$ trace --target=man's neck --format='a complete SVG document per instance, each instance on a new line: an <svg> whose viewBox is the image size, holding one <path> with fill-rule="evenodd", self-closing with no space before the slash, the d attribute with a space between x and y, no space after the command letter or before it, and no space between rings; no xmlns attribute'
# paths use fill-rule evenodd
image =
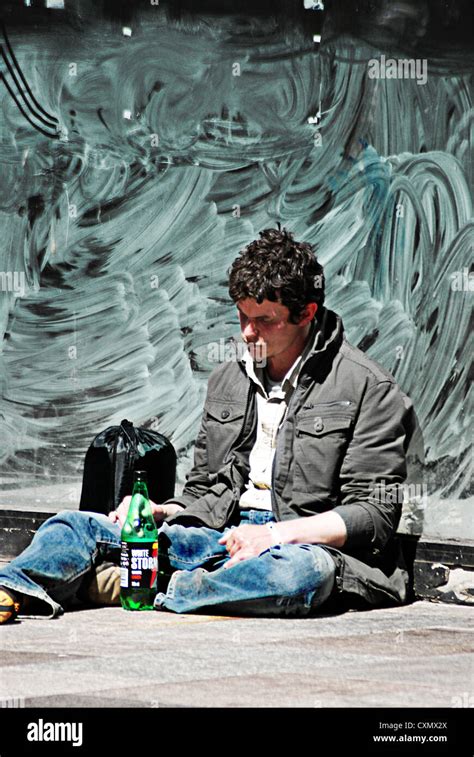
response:
<svg viewBox="0 0 474 757"><path fill-rule="evenodd" d="M273 357L269 358L267 363L266 370L267 374L272 381L281 381L286 375L306 346L313 322L312 322L302 330L302 339L297 342L289 348L286 352Z"/></svg>

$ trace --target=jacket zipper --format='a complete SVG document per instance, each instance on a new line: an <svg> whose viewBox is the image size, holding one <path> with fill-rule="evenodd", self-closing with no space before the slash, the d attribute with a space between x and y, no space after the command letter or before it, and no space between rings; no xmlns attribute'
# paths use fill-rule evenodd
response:
<svg viewBox="0 0 474 757"><path fill-rule="evenodd" d="M334 401L326 402L310 403L303 406L303 409L313 409L314 407L325 406L335 406L333 405L347 407L353 404L351 403L353 402L344 400L345 401Z"/></svg>
<svg viewBox="0 0 474 757"><path fill-rule="evenodd" d="M297 389L291 395L288 405L285 412L284 420L281 425L278 431L277 438L277 442L276 446L272 464L271 477L271 496L272 510L277 520L278 520L277 516L279 513L277 502L274 490L274 471L275 469L279 443L282 436L282 432L286 421L288 417L292 403L294 399L297 394Z"/></svg>
<svg viewBox="0 0 474 757"><path fill-rule="evenodd" d="M271 475L271 498L272 510L275 516L275 519L278 520L278 509L275 495L274 490L274 474L275 464L278 446L278 440L277 445L275 450L275 454L273 459Z"/></svg>

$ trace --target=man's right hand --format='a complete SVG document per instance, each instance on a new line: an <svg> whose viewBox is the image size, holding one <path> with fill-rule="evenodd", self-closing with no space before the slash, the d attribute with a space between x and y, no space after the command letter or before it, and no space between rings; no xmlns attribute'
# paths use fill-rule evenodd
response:
<svg viewBox="0 0 474 757"><path fill-rule="evenodd" d="M150 500L151 509L156 523L160 525L165 518L175 514L185 508L177 504L164 504L160 505L155 503ZM117 523L122 527L128 513L129 505L130 507L131 496L127 495L122 501L117 509L109 513L108 517L113 523Z"/></svg>

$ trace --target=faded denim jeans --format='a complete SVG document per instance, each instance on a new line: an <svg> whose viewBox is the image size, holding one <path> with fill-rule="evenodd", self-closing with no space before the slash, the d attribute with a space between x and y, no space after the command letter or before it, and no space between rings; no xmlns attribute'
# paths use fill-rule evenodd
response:
<svg viewBox="0 0 474 757"><path fill-rule="evenodd" d="M223 532L205 527L189 527L164 523L159 530L159 551L169 563L172 573L166 593L158 593L155 600L155 609L181 613L201 611L207 613L270 616L307 616L318 610L332 592L335 579L335 563L323 546L306 544L272 546L257 556L240 562L227 569L222 567L229 558L225 545L217 543ZM95 565L105 560L119 563L121 529L104 515L82 511L63 511L44 522L36 533L30 545L8 565L0 569L0 585L34 597L49 606L51 618L63 612L63 606L75 599L84 579ZM274 520L272 512L249 510L241 512L241 523L261 524Z"/></svg>

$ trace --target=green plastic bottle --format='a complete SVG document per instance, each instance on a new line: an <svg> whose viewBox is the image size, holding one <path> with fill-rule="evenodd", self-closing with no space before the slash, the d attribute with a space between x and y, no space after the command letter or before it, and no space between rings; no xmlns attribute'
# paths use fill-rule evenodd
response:
<svg viewBox="0 0 474 757"><path fill-rule="evenodd" d="M135 471L134 486L128 513L121 532L121 565L120 596L122 607L127 610L153 610L153 602L157 592L158 546L158 536L155 522L151 510L146 480L146 471Z"/></svg>

